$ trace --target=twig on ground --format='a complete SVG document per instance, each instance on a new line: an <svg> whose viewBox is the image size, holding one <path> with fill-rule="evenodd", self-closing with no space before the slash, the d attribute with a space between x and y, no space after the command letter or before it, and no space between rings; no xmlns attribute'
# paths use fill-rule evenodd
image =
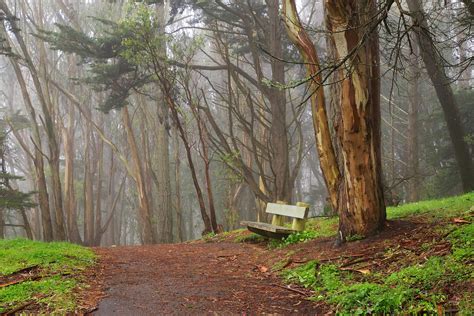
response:
<svg viewBox="0 0 474 316"><path fill-rule="evenodd" d="M294 292L307 297L311 295L309 294L304 292L296 289L294 289L288 286L283 286L275 283L271 285Z"/></svg>

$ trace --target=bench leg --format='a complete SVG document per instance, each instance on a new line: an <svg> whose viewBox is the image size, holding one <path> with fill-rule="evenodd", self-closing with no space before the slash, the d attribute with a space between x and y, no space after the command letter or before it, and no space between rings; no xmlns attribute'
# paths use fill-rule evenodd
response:
<svg viewBox="0 0 474 316"><path fill-rule="evenodd" d="M283 216L279 215L273 215L272 220L272 225L277 226L283 226L284 220Z"/></svg>
<svg viewBox="0 0 474 316"><path fill-rule="evenodd" d="M292 229L298 231L303 231L305 230L305 226L306 220L304 219L300 219L294 218L292 224Z"/></svg>

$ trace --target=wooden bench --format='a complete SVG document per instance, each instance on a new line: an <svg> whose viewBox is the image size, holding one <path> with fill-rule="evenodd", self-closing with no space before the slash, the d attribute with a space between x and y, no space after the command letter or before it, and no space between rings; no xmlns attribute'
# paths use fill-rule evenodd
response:
<svg viewBox="0 0 474 316"><path fill-rule="evenodd" d="M241 221L241 226L247 226L248 230L266 237L280 239L298 231L302 231L305 229L305 225L309 209L309 204L298 202L297 205L288 205L280 201L276 203L268 203L266 209L266 213L273 215L271 224L259 222ZM293 219L291 228L285 227L283 226L284 222L284 217L289 217Z"/></svg>

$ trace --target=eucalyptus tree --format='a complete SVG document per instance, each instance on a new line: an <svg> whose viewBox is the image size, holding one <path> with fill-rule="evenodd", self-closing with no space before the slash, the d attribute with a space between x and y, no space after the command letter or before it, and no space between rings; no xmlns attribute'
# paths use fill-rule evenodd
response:
<svg viewBox="0 0 474 316"><path fill-rule="evenodd" d="M333 209L338 211L340 240L344 241L348 236L355 235L369 236L382 229L386 216L382 185L380 133L380 85L378 36L376 31L377 23L373 18L376 14L376 1L351 1L347 4L340 1L326 1L326 11L329 31L334 47L334 69L341 84L339 99L340 122L337 134L342 153L342 171L339 167L331 137L326 109L326 100L322 86L323 80L318 53L303 27L297 13L295 1L283 1L283 16L290 38L300 51L307 69L309 86L312 94L311 99L316 140L321 162L321 167L328 189Z"/></svg>

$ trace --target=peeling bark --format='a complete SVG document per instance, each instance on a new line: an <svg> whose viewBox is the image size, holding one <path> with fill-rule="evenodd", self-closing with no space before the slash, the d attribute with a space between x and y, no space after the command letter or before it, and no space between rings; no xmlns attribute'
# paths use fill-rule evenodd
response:
<svg viewBox="0 0 474 316"><path fill-rule="evenodd" d="M331 33L335 51L335 59L339 61L346 60L343 66L335 69L338 78L341 82L340 101L340 112L341 120L337 138L341 147L343 171L339 169L334 149L331 140L331 133L325 108L325 98L322 86L319 62L316 49L303 28L297 14L294 0L284 0L283 5L284 18L290 38L298 48L304 60L310 80L308 84L312 93L311 101L313 113L313 123L316 133L316 142L320 158L320 163L333 208L337 210L340 218L339 236L343 242L347 236L356 235L369 236L382 228L385 220L385 208L382 189L380 137L380 94L378 40L376 31L369 35L367 40L362 40L375 10L375 1L341 1L326 1L328 28Z"/></svg>

